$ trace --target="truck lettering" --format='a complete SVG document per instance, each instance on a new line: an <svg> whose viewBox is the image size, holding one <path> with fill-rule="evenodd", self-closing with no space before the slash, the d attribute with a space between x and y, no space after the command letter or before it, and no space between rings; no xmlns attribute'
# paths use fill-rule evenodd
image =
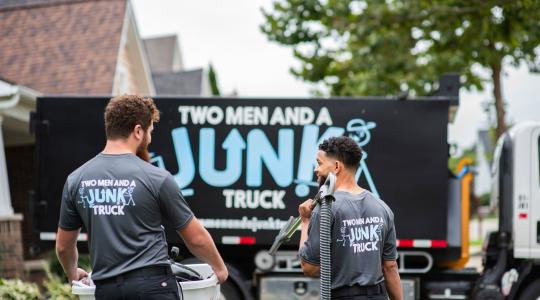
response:
<svg viewBox="0 0 540 300"><path fill-rule="evenodd" d="M297 177L299 181L306 182L311 182L313 178L313 173L316 163L315 159L318 149L318 145L324 140L330 137L343 135L345 131L343 128L337 127L330 127L319 136L319 126L313 125L308 125L303 128L302 142L301 145ZM309 190L302 191L297 189L296 194L300 197L308 196Z"/></svg>
<svg viewBox="0 0 540 300"><path fill-rule="evenodd" d="M240 178L242 171L242 153L246 146L243 139L237 129L233 129L228 135L221 147L226 150L227 155L226 162L226 169L219 171L215 169L215 130L212 128L203 128L200 132L199 171L201 178L210 185L218 187L228 186L234 183Z"/></svg>
<svg viewBox="0 0 540 300"><path fill-rule="evenodd" d="M298 126L303 126L311 124L331 126L333 122L327 107L322 107L316 117L312 108L308 107L275 107L271 114L268 107L248 106L243 106L233 107L229 106L224 109L218 106L179 106L178 111L180 115L180 122L184 125L188 124L201 125L209 124L214 126L223 123L227 125L276 125L287 126L291 125Z"/></svg>
<svg viewBox="0 0 540 300"><path fill-rule="evenodd" d="M225 208L231 208L256 209L260 208L267 209L285 209L285 205L283 201L285 194L285 190L240 190L226 189L222 191L225 198Z"/></svg>
<svg viewBox="0 0 540 300"><path fill-rule="evenodd" d="M268 107L264 107L244 106L235 107L227 106L226 109L226 124L231 125L260 125L268 123Z"/></svg>
<svg viewBox="0 0 540 300"><path fill-rule="evenodd" d="M216 106L179 106L179 111L181 118L182 125L188 123L188 115L193 124L202 124L208 123L212 125L216 125L222 122L224 117L223 111L220 107Z"/></svg>
<svg viewBox="0 0 540 300"><path fill-rule="evenodd" d="M291 184L293 179L294 139L294 133L292 129L279 129L278 138L279 143L278 148L279 155L277 155L268 139L263 131L259 129L254 129L249 132L248 137L247 161L248 161L247 167L246 182L248 186L254 187L261 186L262 182L262 163L264 162L268 170L279 187L285 187Z"/></svg>
<svg viewBox="0 0 540 300"><path fill-rule="evenodd" d="M194 178L195 174L195 165L191 148L191 145L187 129L188 128L182 127L180 128L172 129L172 135L173 145L177 160L178 164L178 173L174 175L175 180L181 189L188 186Z"/></svg>
<svg viewBox="0 0 540 300"><path fill-rule="evenodd" d="M221 144L221 148L226 152L225 159L225 168L221 170L216 169L216 151L222 151L217 149L215 128L204 127L199 129L198 165L200 178L208 185L216 187L226 187L235 184L242 176L242 168L245 164L245 182L248 187L262 187L263 165L267 169L275 183L280 187L288 187L294 182L298 184L295 190L297 197L306 197L309 193L309 186L317 185L313 181L316 154L320 143L329 137L344 135L345 129L341 127L329 127L321 133L318 125L311 124L303 126L299 158L295 157L294 141L295 142L294 130L290 128L279 129L276 147L274 147L263 130L256 128L249 131L245 139L237 128L230 129L225 139ZM179 171L173 176L181 189L188 187L195 178L196 172L194 156L191 144L190 135L186 127L172 129L171 135ZM370 189L377 196L377 190L365 162L368 153L365 153L356 175L358 180L363 175L368 182ZM369 129L361 119L354 119L356 126L350 134L354 136L365 145L370 137L366 134L360 136L361 130L367 131L375 125L371 121ZM246 114L246 107L229 109L231 115L230 120L235 122L246 123L239 117ZM309 112L299 109L297 114L292 110L285 109L291 119L295 115L308 121L311 119ZM194 110L189 107L180 107L179 110L188 116L192 110L194 117L199 116L198 110ZM258 119L265 120L265 110L261 108L253 108L255 115L259 115ZM298 161L296 177L294 179L294 164ZM91 186L93 182L83 182L83 186ZM277 108L273 112L284 112ZM205 111L215 110L212 106ZM160 167L165 167L162 161ZM243 163L244 156L247 161ZM189 190L191 195L193 191ZM324 107L321 112L325 111Z"/></svg>

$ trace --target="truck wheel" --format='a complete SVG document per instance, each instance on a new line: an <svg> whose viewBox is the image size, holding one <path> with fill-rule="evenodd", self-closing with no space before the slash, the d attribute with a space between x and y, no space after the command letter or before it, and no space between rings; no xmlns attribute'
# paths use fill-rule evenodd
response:
<svg viewBox="0 0 540 300"><path fill-rule="evenodd" d="M540 279L537 279L529 284L520 296L519 298L522 299L536 299L536 300L540 299Z"/></svg>
<svg viewBox="0 0 540 300"><path fill-rule="evenodd" d="M244 299L243 295L235 285L235 284L229 281L228 279L225 283L220 286L220 290L221 294L220 300L237 300Z"/></svg>

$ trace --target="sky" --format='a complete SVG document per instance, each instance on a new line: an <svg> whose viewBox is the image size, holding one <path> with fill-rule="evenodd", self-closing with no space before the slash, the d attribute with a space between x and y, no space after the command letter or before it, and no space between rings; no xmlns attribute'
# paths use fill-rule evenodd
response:
<svg viewBox="0 0 540 300"><path fill-rule="evenodd" d="M270 10L272 0L237 0L233 1L213 0L199 0L195 1L179 0L132 0L140 35L144 38L173 34L178 35L185 69L205 67L212 63L217 74L222 94L229 94L236 90L239 96L268 97L309 97L313 86L296 79L288 70L300 64L293 58L292 50L268 41L258 27L264 22L260 7ZM503 82L503 91L507 104L508 120L514 123L526 120L540 120L540 97L537 93L540 88L540 75L531 75L524 66L516 69L507 66ZM472 146L476 142L478 129L487 127L487 119L482 109L482 104L492 98L490 94L491 87L487 86L485 92L468 92L463 89L460 94L461 101L454 123L449 125L449 142L457 144L461 149Z"/></svg>

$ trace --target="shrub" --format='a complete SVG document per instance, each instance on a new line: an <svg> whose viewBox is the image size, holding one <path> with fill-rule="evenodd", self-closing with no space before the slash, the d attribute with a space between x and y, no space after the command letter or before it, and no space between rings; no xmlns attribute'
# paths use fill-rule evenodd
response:
<svg viewBox="0 0 540 300"><path fill-rule="evenodd" d="M11 300L38 300L43 298L36 284L24 282L19 279L4 279L0 278L0 299Z"/></svg>
<svg viewBox="0 0 540 300"><path fill-rule="evenodd" d="M79 298L71 293L71 285L58 276L54 274L50 271L48 267L45 267L47 275L47 279L45 280L43 284L46 289L46 293L48 298L58 300L76 300Z"/></svg>

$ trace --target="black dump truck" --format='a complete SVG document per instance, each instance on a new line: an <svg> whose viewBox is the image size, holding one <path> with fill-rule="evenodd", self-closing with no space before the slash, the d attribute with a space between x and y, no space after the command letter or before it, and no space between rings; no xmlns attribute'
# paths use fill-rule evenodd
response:
<svg viewBox="0 0 540 300"><path fill-rule="evenodd" d="M410 99L399 97L275 99L233 98L158 98L154 100L161 113L161 121L156 124L149 148L154 166L168 170L174 177L195 214L210 232L230 270L230 278L220 289L226 299L319 299L319 280L302 276L297 254L299 234L282 246L275 256L268 255L268 250L280 229L290 217L298 215L298 205L315 194L317 189L313 172L318 144L330 136L349 135L366 151L356 175L360 185L383 199L394 210L399 252L398 262L406 299L466 299L471 293L480 275L473 269L463 268L468 259L468 229L470 184L472 175L466 164L462 164L460 174L452 174L448 169L447 127L459 104L459 83L456 75L441 78L439 93L433 96ZM34 249L46 251L53 249L59 213L62 188L68 174L101 151L106 143L103 121L103 112L109 97L43 97L38 99L36 112L32 117L32 128L36 136L37 180L33 199L35 232ZM181 250L180 260L187 263L193 261L178 235L164 224L169 246L178 246ZM87 236L81 233L79 247L85 249ZM345 232L341 237L331 237L336 241L345 241L349 238Z"/></svg>

